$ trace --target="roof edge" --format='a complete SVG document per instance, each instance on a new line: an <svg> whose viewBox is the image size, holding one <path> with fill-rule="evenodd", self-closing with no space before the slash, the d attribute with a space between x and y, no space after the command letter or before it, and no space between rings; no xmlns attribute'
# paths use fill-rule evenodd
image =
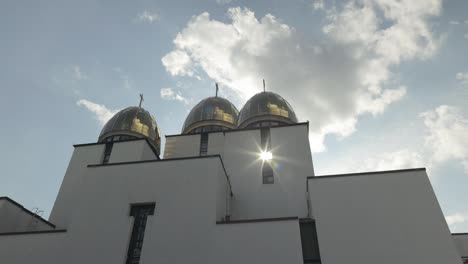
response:
<svg viewBox="0 0 468 264"><path fill-rule="evenodd" d="M7 196L2 196L1 195L0 200L6 200L18 207L28 214L35 217L36 218L42 222L48 225L53 228L57 227L56 226L47 220L29 210L24 207L24 206L12 199Z"/></svg>
<svg viewBox="0 0 468 264"><path fill-rule="evenodd" d="M426 168L413 168L409 169L403 169L393 170L373 171L366 172L350 173L338 174L322 175L312 176L308 176L307 179L311 179L330 178L338 177L355 176L359 176L375 174L395 173L401 172L420 171L426 171Z"/></svg>
<svg viewBox="0 0 468 264"><path fill-rule="evenodd" d="M220 131L202 132L205 133L209 133L207 134L214 133L229 133L234 132L247 131L252 130L261 129L260 127L256 127L254 128L239 128L226 130ZM308 130L309 130L309 121L305 121L307 122L301 122L290 124L285 124L276 126L272 126L269 128L275 128L288 127L295 126L306 125ZM194 133L192 134L179 134L165 135L166 138L170 137L187 136L198 135L203 133Z"/></svg>
<svg viewBox="0 0 468 264"><path fill-rule="evenodd" d="M220 221L216 221L216 223L217 225L222 224L233 224L252 223L267 222L286 221L295 220L299 220L299 217L295 216L293 217L288 217L268 218L250 219L238 220Z"/></svg>
<svg viewBox="0 0 468 264"><path fill-rule="evenodd" d="M63 233L68 231L65 229L58 229L56 230L51 230L33 231L15 232L10 232L0 233L0 236L19 235L23 235L36 234L40 234L57 233Z"/></svg>

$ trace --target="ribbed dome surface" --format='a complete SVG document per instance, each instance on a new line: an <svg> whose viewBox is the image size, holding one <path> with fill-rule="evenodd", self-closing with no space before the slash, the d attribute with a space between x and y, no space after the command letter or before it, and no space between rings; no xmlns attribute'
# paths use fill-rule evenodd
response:
<svg viewBox="0 0 468 264"><path fill-rule="evenodd" d="M200 102L195 106L193 108L185 120L182 130L182 134L196 133L214 131L219 131L236 128L237 124L238 114L239 113L236 107L231 102L224 98L218 97L208 97Z"/></svg>
<svg viewBox="0 0 468 264"><path fill-rule="evenodd" d="M286 100L276 93L270 92L262 92L255 95L247 101L241 110L239 115L238 126L239 128L252 127L271 126L285 124L297 123L297 117L292 107Z"/></svg>
<svg viewBox="0 0 468 264"><path fill-rule="evenodd" d="M98 140L99 142L114 141L118 141L119 138L123 139L134 138L147 138L156 150L159 155L160 151L160 133L156 122L153 116L147 111L142 108L136 107L129 107L120 111L111 118L102 129Z"/></svg>

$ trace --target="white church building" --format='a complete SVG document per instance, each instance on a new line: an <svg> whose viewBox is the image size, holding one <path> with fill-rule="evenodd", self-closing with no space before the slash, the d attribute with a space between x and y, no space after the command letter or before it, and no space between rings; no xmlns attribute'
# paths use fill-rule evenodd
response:
<svg viewBox="0 0 468 264"><path fill-rule="evenodd" d="M308 138L309 122L298 122L292 107L278 94L263 91L252 97L239 112L228 100L217 96L204 99L193 108L186 119L180 135L166 135L164 156L160 156L160 134L154 117L141 107L129 107L116 114L104 127L96 143L76 145L48 221L7 197L0 197L0 264L34 263L61 264L105 263L120 264L154 263L163 264L250 264L291 264L310 263L333 264L460 264L468 262L468 233L451 234L424 168L319 176L315 175Z"/></svg>

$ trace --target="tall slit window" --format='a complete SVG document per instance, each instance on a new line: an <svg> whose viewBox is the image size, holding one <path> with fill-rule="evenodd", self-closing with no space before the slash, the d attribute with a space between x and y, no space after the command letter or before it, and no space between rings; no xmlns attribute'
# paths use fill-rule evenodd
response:
<svg viewBox="0 0 468 264"><path fill-rule="evenodd" d="M300 230L302 247L304 263L316 264L320 264L321 261L318 242L315 221L311 219L300 219Z"/></svg>
<svg viewBox="0 0 468 264"><path fill-rule="evenodd" d="M203 156L207 155L208 147L208 133L202 133L200 139L200 156Z"/></svg>
<svg viewBox="0 0 468 264"><path fill-rule="evenodd" d="M147 217L154 214L155 204L153 203L146 204L137 204L131 206L130 215L134 217L134 222L131 236L127 254L127 259L126 264L138 264L140 261L146 225L147 221Z"/></svg>
<svg viewBox="0 0 468 264"><path fill-rule="evenodd" d="M105 144L105 147L103 159L102 163L105 164L109 162L110 157L112 150L113 146L113 142L109 142Z"/></svg>
<svg viewBox="0 0 468 264"><path fill-rule="evenodd" d="M274 172L271 164L271 160L267 159L263 159L262 170L262 180L263 184L273 184L274 182ZM270 132L270 128L266 127L264 127L260 129L261 137L261 151L265 153L271 153L270 144L271 146Z"/></svg>

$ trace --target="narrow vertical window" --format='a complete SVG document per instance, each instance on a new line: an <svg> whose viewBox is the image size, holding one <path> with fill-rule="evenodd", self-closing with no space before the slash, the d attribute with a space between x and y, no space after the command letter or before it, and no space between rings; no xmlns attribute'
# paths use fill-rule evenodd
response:
<svg viewBox="0 0 468 264"><path fill-rule="evenodd" d="M261 135L261 145L262 151L270 151L270 130L268 127L264 127L260 129Z"/></svg>
<svg viewBox="0 0 468 264"><path fill-rule="evenodd" d="M301 239L303 255L304 263L315 263L319 264L321 261L318 243L315 220L310 219L300 219L300 227Z"/></svg>
<svg viewBox="0 0 468 264"><path fill-rule="evenodd" d="M110 157L112 150L113 146L113 142L109 142L105 144L105 147L103 159L102 163L105 164L109 162Z"/></svg>
<svg viewBox="0 0 468 264"><path fill-rule="evenodd" d="M263 184L273 184L274 182L274 177L273 170L269 162L264 160L262 170L262 174Z"/></svg>
<svg viewBox="0 0 468 264"><path fill-rule="evenodd" d="M208 147L208 133L202 133L200 139L200 156L202 156L207 155Z"/></svg>
<svg viewBox="0 0 468 264"><path fill-rule="evenodd" d="M134 222L132 232L128 249L127 258L126 264L138 264L140 260L143 243L144 236L146 225L148 215L153 215L154 213L155 204L151 202L150 204L146 204L132 205L130 212L130 216L134 216Z"/></svg>
<svg viewBox="0 0 468 264"><path fill-rule="evenodd" d="M271 160L271 156L270 159L265 159L263 160L262 171L262 180L263 184L273 184L274 182L274 175L272 165L270 164ZM264 127L260 129L261 137L261 146L262 152L267 153L271 153L270 150L271 141L270 138L270 128L266 127Z"/></svg>

